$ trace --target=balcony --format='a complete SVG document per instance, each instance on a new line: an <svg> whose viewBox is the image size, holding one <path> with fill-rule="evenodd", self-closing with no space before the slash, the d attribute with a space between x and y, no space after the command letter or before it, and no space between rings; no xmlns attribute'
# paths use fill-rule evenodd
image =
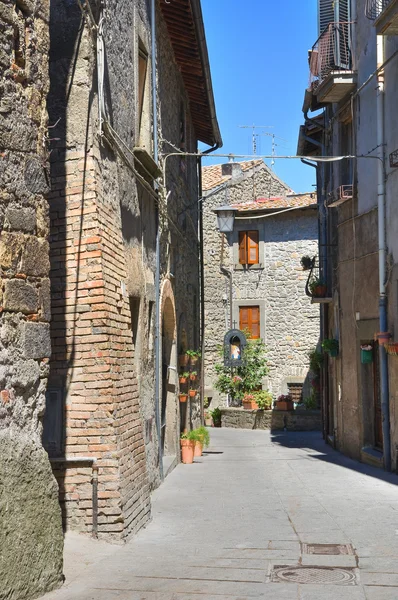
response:
<svg viewBox="0 0 398 600"><path fill-rule="evenodd" d="M365 9L365 13L368 18L375 21L374 26L375 24L377 35L398 35L398 0L367 0Z"/></svg>
<svg viewBox="0 0 398 600"><path fill-rule="evenodd" d="M352 55L351 51L352 41L352 22L335 22L329 24L318 39L309 54L310 76L310 88L320 103L336 103L341 101L344 97L355 89L356 83L356 74L352 68Z"/></svg>

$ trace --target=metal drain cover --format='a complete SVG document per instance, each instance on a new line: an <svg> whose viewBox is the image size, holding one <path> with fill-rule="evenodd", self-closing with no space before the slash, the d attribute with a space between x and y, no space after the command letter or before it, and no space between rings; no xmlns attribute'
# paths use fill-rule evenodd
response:
<svg viewBox="0 0 398 600"><path fill-rule="evenodd" d="M275 565L271 571L270 576L270 581L276 583L285 582L289 582L297 584L314 584L337 585L357 585L355 573L352 569L344 568L338 568L315 566L287 566Z"/></svg>
<svg viewBox="0 0 398 600"><path fill-rule="evenodd" d="M302 543L302 554L328 555L354 555L354 550L352 544L312 544Z"/></svg>

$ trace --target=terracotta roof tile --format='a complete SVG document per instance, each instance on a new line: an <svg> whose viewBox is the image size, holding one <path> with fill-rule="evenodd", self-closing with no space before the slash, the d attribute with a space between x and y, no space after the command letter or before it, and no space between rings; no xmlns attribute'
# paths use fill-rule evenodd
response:
<svg viewBox="0 0 398 600"><path fill-rule="evenodd" d="M314 193L304 193L302 194L292 194L281 197L257 198L256 200L237 204L233 205L240 212L279 209L299 207L308 207L317 203L316 194Z"/></svg>
<svg viewBox="0 0 398 600"><path fill-rule="evenodd" d="M216 165L212 165L206 166L202 168L202 186L203 192L219 186L220 185L231 179L231 175L223 176L222 173L222 167L221 163ZM264 161L260 159L256 159L258 160L245 161L237 163L241 166L242 171L246 171L255 166L263 164L265 165Z"/></svg>

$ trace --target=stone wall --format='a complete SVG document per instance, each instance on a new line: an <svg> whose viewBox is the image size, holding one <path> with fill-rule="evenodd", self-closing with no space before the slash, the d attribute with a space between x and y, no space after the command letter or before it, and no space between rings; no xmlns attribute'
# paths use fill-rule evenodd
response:
<svg viewBox="0 0 398 600"><path fill-rule="evenodd" d="M310 410L306 411L302 410L289 411L267 410L245 410L241 408L229 408L223 407L221 410L221 419L222 427L244 429L280 430L295 431L321 431L321 414L319 410Z"/></svg>
<svg viewBox="0 0 398 600"><path fill-rule="evenodd" d="M62 578L62 556L63 542L60 510L57 499L57 486L41 439L50 354L50 286L49 282L48 207L45 195L48 191L46 96L49 84L48 71L48 2L0 2L0 230L0 525L0 597L12 600L35 597L60 585Z"/></svg>
<svg viewBox="0 0 398 600"><path fill-rule="evenodd" d="M305 383L304 396L310 394L308 371L309 364L308 353L317 345L319 338L319 308L311 303L304 290L308 272L303 272L300 263L301 255L317 255L317 209L305 209L260 219L235 220L234 233L227 234L222 255L222 239L216 227L216 218L211 209L224 203L227 194L229 203L242 202L252 199L253 175L244 175L243 181L228 185L228 191L223 187L208 194L205 201L204 235L205 295L206 332L205 336L206 352L205 360L206 376L206 395L213 398L212 405L225 401L214 388L215 375L214 365L219 359L218 347L223 341L224 334L229 328L229 281L220 269L220 263L232 270L233 284L233 321L239 329L239 306L250 305L260 305L261 334L268 351L269 375L263 385L270 390L275 398L280 394L288 392L287 383ZM238 262L238 231L258 228L260 244L260 264L244 270ZM271 175L265 166L255 177L256 192L258 196L269 194ZM287 192L287 186L276 179L271 195Z"/></svg>

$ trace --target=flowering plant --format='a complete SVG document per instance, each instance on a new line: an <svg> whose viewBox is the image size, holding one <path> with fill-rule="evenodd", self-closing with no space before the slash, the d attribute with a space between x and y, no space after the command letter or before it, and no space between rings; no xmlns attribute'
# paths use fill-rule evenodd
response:
<svg viewBox="0 0 398 600"><path fill-rule="evenodd" d="M255 396L252 394L248 394L246 393L243 398L243 401L251 402L256 400Z"/></svg>
<svg viewBox="0 0 398 600"><path fill-rule="evenodd" d="M286 394L288 395L281 394L283 395L280 395L277 399L278 403L280 401L291 401L291 399L290 395Z"/></svg>
<svg viewBox="0 0 398 600"><path fill-rule="evenodd" d="M243 381L242 377L235 375L232 379L234 383L238 383Z"/></svg>

